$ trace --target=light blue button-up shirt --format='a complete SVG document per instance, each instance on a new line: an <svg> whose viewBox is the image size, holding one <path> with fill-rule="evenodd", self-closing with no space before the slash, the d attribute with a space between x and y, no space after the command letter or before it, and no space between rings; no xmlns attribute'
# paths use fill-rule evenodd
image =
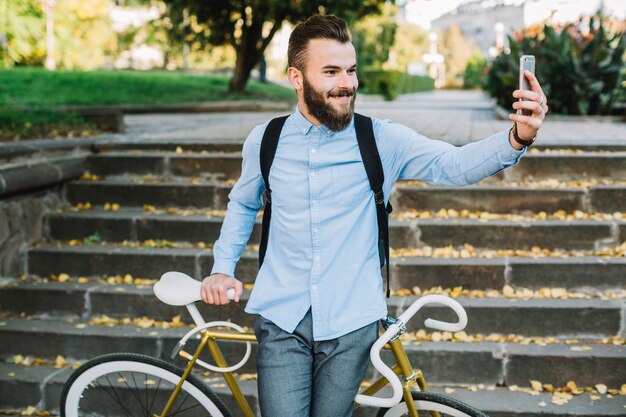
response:
<svg viewBox="0 0 626 417"><path fill-rule="evenodd" d="M269 180L272 191L272 213L267 251L246 308L246 312L260 314L287 332L292 332L308 310L312 309L314 340L327 340L341 336L384 317L387 313L377 245L378 228L374 198L360 154L353 123L343 131L333 132L323 126L314 126L297 109L285 122L270 173ZM442 141L431 140L402 125L385 120L373 119L374 132L383 167L385 180L383 190L387 201L396 179L418 179L429 183L456 186L469 185L517 163L524 152L516 150L510 145L507 131L495 134L481 141L457 147ZM220 236L215 244L213 273L232 275L253 229L257 213L262 206L262 195L265 189L260 169L260 144L267 123L253 129L243 145L242 175L230 193L227 209Z"/></svg>

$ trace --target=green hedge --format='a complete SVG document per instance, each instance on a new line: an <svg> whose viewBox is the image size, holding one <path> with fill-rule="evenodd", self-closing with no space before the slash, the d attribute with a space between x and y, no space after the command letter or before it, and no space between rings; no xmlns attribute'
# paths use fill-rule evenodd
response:
<svg viewBox="0 0 626 417"><path fill-rule="evenodd" d="M386 100L393 100L400 94L428 91L434 89L434 80L426 76L417 76L394 70L366 70L360 73L359 78L362 92L366 94L382 94Z"/></svg>
<svg viewBox="0 0 626 417"><path fill-rule="evenodd" d="M536 74L548 99L551 113L577 115L600 115L613 114L623 106L624 94L624 75L623 71L626 46L626 38L624 34L609 34L600 15L591 19L589 33L581 33L573 25L558 31L547 25L541 30L523 34L515 38L510 37L510 54L503 54L497 57L491 65L485 89L503 107L509 109L513 101L512 93L518 86L519 57L524 54L536 55Z"/></svg>

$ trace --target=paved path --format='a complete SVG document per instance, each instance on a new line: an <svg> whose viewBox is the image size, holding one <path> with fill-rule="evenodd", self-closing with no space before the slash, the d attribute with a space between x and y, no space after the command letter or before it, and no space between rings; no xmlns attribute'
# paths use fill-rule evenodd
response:
<svg viewBox="0 0 626 417"><path fill-rule="evenodd" d="M365 96L357 98L357 111L381 118L387 118L406 125L431 138L445 140L455 144L460 144L479 139L501 130L509 129L510 121L499 119L494 111L492 101L479 91L443 90L402 96L395 101L386 102L375 97ZM204 139L214 141L228 141L241 142L254 126L280 114L275 112L239 112L233 113L173 114L131 115L125 117L127 132L122 136L161 139ZM585 144L591 141L606 144L626 144L626 123L582 120L572 121L552 120L548 117L542 129L540 139L543 144L560 144L564 143Z"/></svg>

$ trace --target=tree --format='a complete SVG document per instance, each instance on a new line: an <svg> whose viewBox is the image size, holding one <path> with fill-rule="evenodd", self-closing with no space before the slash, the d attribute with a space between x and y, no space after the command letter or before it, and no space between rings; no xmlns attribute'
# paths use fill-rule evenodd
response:
<svg viewBox="0 0 626 417"><path fill-rule="evenodd" d="M361 71L372 69L381 69L388 60L390 50L394 43L394 38L397 26L395 22L395 13L390 7L386 6L380 15L376 15L368 16L362 19L354 25L352 34L357 54L358 69Z"/></svg>
<svg viewBox="0 0 626 417"><path fill-rule="evenodd" d="M200 42L216 46L228 44L232 45L236 51L236 62L233 76L229 84L229 91L240 92L244 90L252 70L256 66L269 43L285 21L296 23L316 13L334 14L352 23L359 17L379 12L379 6L385 0L322 0L318 1L300 0L164 0L168 7L168 15L172 22L172 27L177 29L187 16L194 18L209 28L208 33L192 35L182 24L186 35Z"/></svg>
<svg viewBox="0 0 626 417"><path fill-rule="evenodd" d="M54 29L56 60L59 67L66 69L92 69L100 67L105 63L107 54L114 49L115 41L109 17L109 2L105 0L62 0L55 5L55 20ZM42 65L45 58L45 39L46 27L42 4L39 0L16 0L7 2L0 0L5 10L0 9L0 13L4 12L0 18L0 36L5 36L4 48L0 48L0 66L10 67L14 65Z"/></svg>
<svg viewBox="0 0 626 417"><path fill-rule="evenodd" d="M465 68L471 57L475 52L476 47L468 43L458 25L452 25L445 29L439 38L439 43L438 47L440 51L444 56L445 64L446 78L449 83L450 81L460 83L460 79Z"/></svg>
<svg viewBox="0 0 626 417"><path fill-rule="evenodd" d="M406 22L399 25L395 34L395 40L390 52L395 58L398 70L406 71L410 63L417 62L421 62L423 54L428 52L429 43L428 38L428 33L417 25Z"/></svg>

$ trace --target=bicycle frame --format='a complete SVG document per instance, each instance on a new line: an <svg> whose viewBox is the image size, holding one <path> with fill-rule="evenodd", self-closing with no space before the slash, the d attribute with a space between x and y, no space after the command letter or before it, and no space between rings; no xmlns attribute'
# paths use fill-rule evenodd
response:
<svg viewBox="0 0 626 417"><path fill-rule="evenodd" d="M248 342L257 342L256 336L252 333L241 333L237 332L204 330L200 334L200 342L193 355L181 349L178 354L189 361L180 380L174 389L160 417L166 417L180 392L182 386L195 364L204 349L208 349L216 365L222 368L229 367L218 345L218 340ZM402 383L403 397L411 417L419 417L411 395L411 387L416 383L421 391L429 391L421 370L413 368L399 338L394 338L385 345L385 349L390 350L395 358L396 364L391 368L395 374L401 377ZM222 372L228 386L245 417L255 417L250 405L242 392L232 372ZM387 378L381 377L361 393L372 396L388 384ZM440 417L438 412L432 412L432 417ZM355 402L355 409L359 407Z"/></svg>

